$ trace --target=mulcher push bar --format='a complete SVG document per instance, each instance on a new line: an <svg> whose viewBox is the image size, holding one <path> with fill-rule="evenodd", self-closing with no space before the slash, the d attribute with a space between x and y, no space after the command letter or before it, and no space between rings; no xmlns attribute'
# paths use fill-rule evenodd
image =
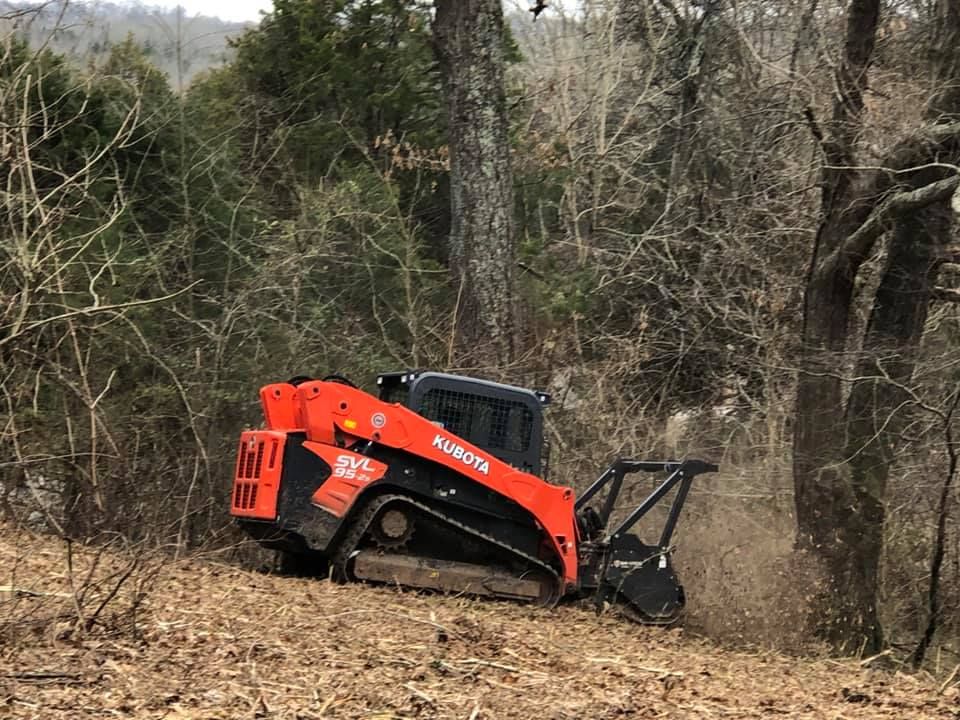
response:
<svg viewBox="0 0 960 720"><path fill-rule="evenodd" d="M664 548L668 546L693 478L700 474L718 472L718 465L698 460L688 460L680 462L661 462L618 459L578 498L575 505L578 511L609 483L612 483L599 514L601 526L606 529L617 499L621 491L625 475L638 472L669 472L669 476L633 511L607 537L608 541L626 532L643 517L676 485L680 483L660 539L659 547Z"/></svg>

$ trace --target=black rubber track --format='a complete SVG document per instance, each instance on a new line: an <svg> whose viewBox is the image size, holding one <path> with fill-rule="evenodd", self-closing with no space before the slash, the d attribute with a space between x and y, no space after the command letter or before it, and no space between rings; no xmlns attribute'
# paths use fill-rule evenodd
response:
<svg viewBox="0 0 960 720"><path fill-rule="evenodd" d="M554 569L539 559L522 552L444 514L425 504L405 495L391 494L377 497L370 501L353 520L347 533L332 557L331 570L333 578L339 582L356 581L350 568L351 557L376 517L388 506L394 504L403 504L414 508L417 513L430 516L432 520L442 523L459 532L492 545L505 554L521 560L533 570L543 573L551 582L552 587L546 597L540 600L539 604L546 607L554 607L563 595L563 587L562 580Z"/></svg>

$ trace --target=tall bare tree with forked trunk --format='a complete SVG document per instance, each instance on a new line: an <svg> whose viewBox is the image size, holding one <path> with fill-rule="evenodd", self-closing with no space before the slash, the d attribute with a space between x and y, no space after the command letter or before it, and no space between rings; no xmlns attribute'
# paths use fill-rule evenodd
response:
<svg viewBox="0 0 960 720"><path fill-rule="evenodd" d="M949 202L960 181L953 164L960 158L957 92L960 27L960 0L940 0L941 33L934 41L933 93L925 110L923 127L889 149L879 163L866 163L858 146L881 12L880 0L853 0L847 9L845 46L835 76L835 97L830 118L821 127L808 109L808 116L822 151L821 215L805 289L802 337L802 365L797 389L794 470L800 545L820 560L829 584L821 595L820 631L838 651L877 650L883 641L876 605L884 534L886 486L910 398L907 392L937 275L953 223ZM851 328L859 271L883 239L885 243L885 259L862 340L856 339ZM845 369L853 369L853 380L845 378Z"/></svg>

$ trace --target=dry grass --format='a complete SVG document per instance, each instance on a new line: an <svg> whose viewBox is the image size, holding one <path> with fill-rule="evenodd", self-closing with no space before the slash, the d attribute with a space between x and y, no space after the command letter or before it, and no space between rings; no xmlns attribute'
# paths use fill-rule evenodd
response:
<svg viewBox="0 0 960 720"><path fill-rule="evenodd" d="M300 718L586 718L960 718L955 687L941 688L929 678L875 670L853 661L803 660L766 652L733 652L673 630L642 628L571 607L548 611L502 603L438 597L250 573L207 559L165 564L135 618L130 614L136 582L124 586L89 630L79 625L63 548L57 542L0 529L2 645L0 649L0 716L7 718ZM94 580L129 564L123 557L102 560ZM83 577L94 553L76 551L73 576Z"/></svg>

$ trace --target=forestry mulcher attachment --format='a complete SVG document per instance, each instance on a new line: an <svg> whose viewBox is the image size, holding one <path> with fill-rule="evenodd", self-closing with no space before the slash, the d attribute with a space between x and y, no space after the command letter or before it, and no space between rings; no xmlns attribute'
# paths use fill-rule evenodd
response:
<svg viewBox="0 0 960 720"><path fill-rule="evenodd" d="M336 580L371 582L519 600L551 606L564 597L593 598L599 609L613 604L631 618L644 623L673 623L684 606L684 594L671 565L670 540L693 478L718 467L699 460L663 462L618 459L577 499L572 489L547 483L543 414L550 397L542 393L466 377L430 372L410 372L379 375L379 399L337 375L318 380L302 377L263 387L259 393L267 429L247 431L241 435L230 510L244 530L261 544L308 565L325 567ZM614 525L611 520L627 474L656 472L666 475L651 494ZM659 541L648 545L629 531L675 488Z"/></svg>

